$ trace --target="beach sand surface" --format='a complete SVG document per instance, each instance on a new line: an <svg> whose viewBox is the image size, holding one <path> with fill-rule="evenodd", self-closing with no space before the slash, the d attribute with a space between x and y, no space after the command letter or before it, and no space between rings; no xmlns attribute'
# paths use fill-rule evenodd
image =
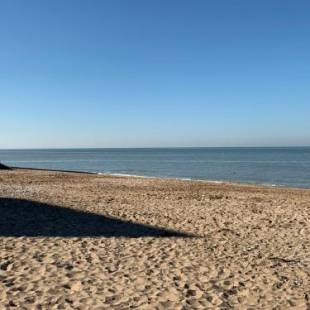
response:
<svg viewBox="0 0 310 310"><path fill-rule="evenodd" d="M0 309L209 309L310 309L310 190L260 187L259 186L142 178L106 176L99 175L15 169L0 172Z"/></svg>

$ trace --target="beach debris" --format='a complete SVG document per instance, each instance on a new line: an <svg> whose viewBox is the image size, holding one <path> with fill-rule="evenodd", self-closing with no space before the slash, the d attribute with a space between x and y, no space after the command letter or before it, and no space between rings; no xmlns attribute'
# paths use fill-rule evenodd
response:
<svg viewBox="0 0 310 310"><path fill-rule="evenodd" d="M285 263L300 263L302 262L301 259L298 258L294 259L296 258L291 258L275 257L269 257L269 259L275 261Z"/></svg>

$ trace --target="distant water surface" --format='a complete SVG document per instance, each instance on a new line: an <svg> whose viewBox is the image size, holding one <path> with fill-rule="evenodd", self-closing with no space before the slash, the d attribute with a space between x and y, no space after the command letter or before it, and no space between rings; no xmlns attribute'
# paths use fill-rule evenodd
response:
<svg viewBox="0 0 310 310"><path fill-rule="evenodd" d="M12 166L68 170L74 170L90 172L160 177L222 181L228 181L283 186L310 188L310 147L289 147L287 148L167 148L111 149L71 149L17 150L0 150L0 162Z"/></svg>

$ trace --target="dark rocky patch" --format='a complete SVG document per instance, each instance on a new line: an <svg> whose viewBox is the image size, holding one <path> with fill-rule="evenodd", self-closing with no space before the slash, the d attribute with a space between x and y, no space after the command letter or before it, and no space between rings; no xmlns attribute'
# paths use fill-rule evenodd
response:
<svg viewBox="0 0 310 310"><path fill-rule="evenodd" d="M7 166L0 163L0 170L11 170L11 168Z"/></svg>

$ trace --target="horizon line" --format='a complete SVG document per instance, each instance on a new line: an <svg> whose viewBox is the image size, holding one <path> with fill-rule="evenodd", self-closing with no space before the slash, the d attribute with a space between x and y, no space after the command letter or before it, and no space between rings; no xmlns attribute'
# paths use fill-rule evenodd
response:
<svg viewBox="0 0 310 310"><path fill-rule="evenodd" d="M104 149L192 149L215 148L310 148L310 145L291 145L287 146L283 145L284 146L161 146L163 147L157 146L125 147L48 147L18 148L0 148L0 151L23 150L60 150L89 149L97 150Z"/></svg>

